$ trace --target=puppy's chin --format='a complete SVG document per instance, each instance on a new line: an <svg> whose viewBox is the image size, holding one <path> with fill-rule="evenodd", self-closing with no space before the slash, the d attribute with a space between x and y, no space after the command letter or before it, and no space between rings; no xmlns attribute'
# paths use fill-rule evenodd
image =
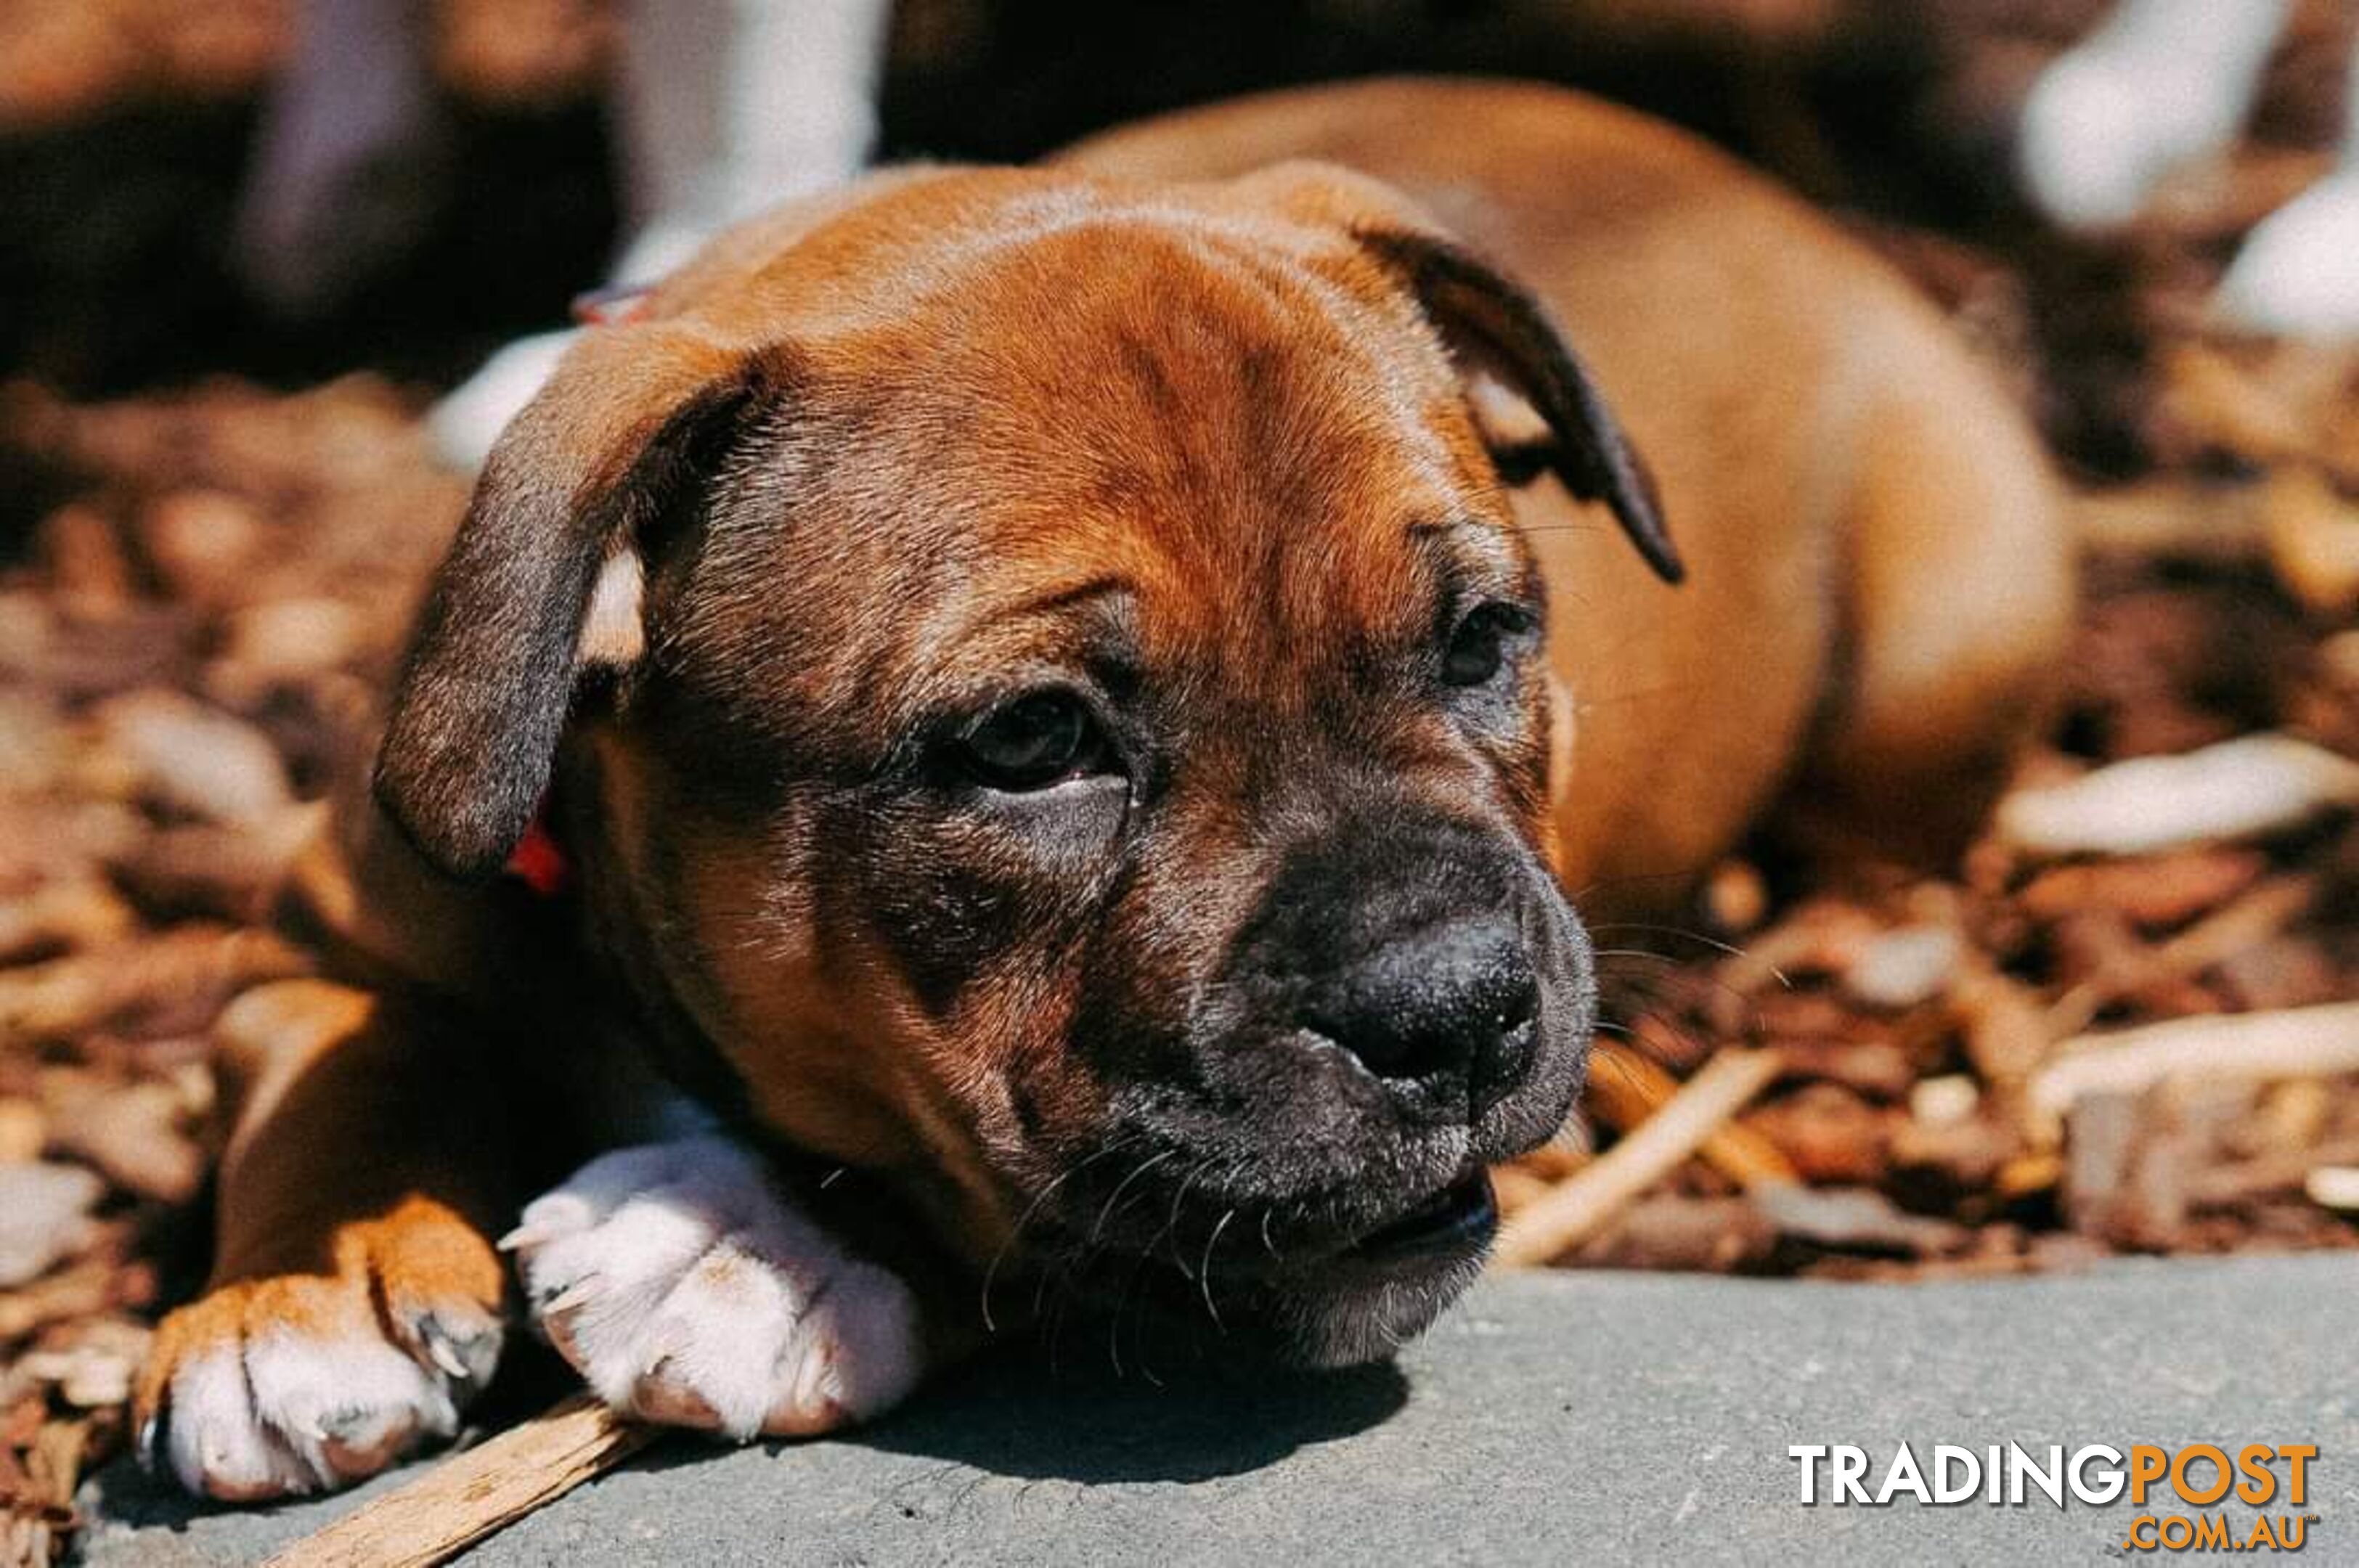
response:
<svg viewBox="0 0 2359 1568"><path fill-rule="evenodd" d="M1479 1250L1429 1261L1412 1270L1393 1269L1381 1273L1339 1271L1324 1276L1274 1282L1254 1307L1263 1350L1278 1362L1308 1368L1337 1368L1388 1359L1428 1328L1467 1291L1483 1271L1484 1254Z"/></svg>
<svg viewBox="0 0 2359 1568"><path fill-rule="evenodd" d="M1337 1368L1386 1360L1427 1329L1466 1292L1482 1271L1498 1221L1488 1177L1478 1171L1455 1182L1385 1226L1318 1256L1282 1263L1243 1257L1207 1278L1195 1267L1113 1251L1099 1256L1096 1269L1067 1279L1074 1300L1114 1319L1114 1335L1152 1359L1158 1348L1230 1365L1260 1363L1303 1368Z"/></svg>
<svg viewBox="0 0 2359 1568"><path fill-rule="evenodd" d="M1482 1249L1380 1269L1333 1267L1260 1279L1248 1286L1221 1281L1217 1313L1207 1313L1200 1282L1166 1265L1124 1263L1096 1290L1080 1291L1043 1332L1062 1336L1077 1321L1095 1322L1106 1343L1118 1347L1116 1366L1135 1356L1141 1366L1212 1365L1249 1374L1253 1368L1332 1370L1386 1361L1431 1326L1473 1283L1484 1266Z"/></svg>

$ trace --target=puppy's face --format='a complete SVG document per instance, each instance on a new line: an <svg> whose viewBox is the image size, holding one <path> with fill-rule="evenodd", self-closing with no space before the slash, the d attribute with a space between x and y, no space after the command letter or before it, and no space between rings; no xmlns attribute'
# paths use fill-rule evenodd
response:
<svg viewBox="0 0 2359 1568"><path fill-rule="evenodd" d="M643 646L580 730L589 891L624 965L758 1121L799 1148L896 1176L973 1264L1164 1303L1312 1361L1366 1359L1421 1328L1473 1277L1495 1221L1483 1167L1548 1137L1579 1091L1594 996L1586 940L1550 873L1541 589L1436 325L1396 274L1345 236L1310 225L1078 198L1061 187L1014 201L897 297L799 323L765 360L765 387L685 446L686 490L641 557Z"/></svg>

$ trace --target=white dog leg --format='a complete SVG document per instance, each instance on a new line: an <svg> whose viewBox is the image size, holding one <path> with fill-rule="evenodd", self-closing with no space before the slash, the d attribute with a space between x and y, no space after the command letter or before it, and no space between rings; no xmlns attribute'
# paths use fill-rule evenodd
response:
<svg viewBox="0 0 2359 1568"><path fill-rule="evenodd" d="M2222 284L2214 304L2224 320L2248 329L2319 341L2359 338L2359 40L2354 40L2347 111L2348 120L2339 170L2256 227Z"/></svg>
<svg viewBox="0 0 2359 1568"><path fill-rule="evenodd" d="M842 182L859 172L872 151L877 129L875 100L887 40L888 0L637 0L626 13L623 93L628 207L633 235L611 275L620 284L652 282L677 267L719 229L779 202ZM429 424L440 455L454 468L479 470L500 432L552 372L571 334L551 334L510 344L434 410Z"/></svg>
<svg viewBox="0 0 2359 1568"><path fill-rule="evenodd" d="M832 187L857 175L872 153L877 131L875 100L891 17L888 0L636 0L626 34L625 107L628 130L628 190L636 236L614 271L618 282L647 281L673 269L717 229L789 199Z"/></svg>
<svg viewBox="0 0 2359 1568"><path fill-rule="evenodd" d="M2099 30L2048 68L2027 102L2020 128L2018 171L2027 194L2049 217L2068 227L2093 229L2117 225L2134 219L2158 183L2175 168L2225 146L2244 124L2292 0L2125 0Z"/></svg>

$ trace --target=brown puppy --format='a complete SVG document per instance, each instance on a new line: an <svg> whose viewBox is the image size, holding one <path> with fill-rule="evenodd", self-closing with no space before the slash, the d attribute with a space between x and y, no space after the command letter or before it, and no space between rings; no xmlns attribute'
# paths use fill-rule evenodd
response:
<svg viewBox="0 0 2359 1568"><path fill-rule="evenodd" d="M1664 899L1788 795L1818 819L1919 849L1956 825L1930 811L1992 784L2054 653L2070 583L2033 443L1910 292L1798 206L1681 135L1564 92L1505 85L1388 83L1279 95L1120 132L1042 171L901 171L738 230L580 349L501 442L429 603L386 727L371 812L307 888L369 989L274 988L243 1000L223 1033L253 1080L223 1174L223 1255L211 1294L168 1320L142 1390L149 1444L192 1488L249 1498L345 1482L451 1425L496 1358L505 1311L493 1240L547 1183L509 1239L538 1324L617 1406L733 1433L814 1431L887 1407L929 1366L1046 1297L1118 1301L1312 1362L1375 1357L1424 1326L1474 1274L1494 1221L1483 1168L1549 1135L1579 1090L1595 988L1568 888L1623 907ZM551 897L489 882L542 812L571 874Z"/></svg>

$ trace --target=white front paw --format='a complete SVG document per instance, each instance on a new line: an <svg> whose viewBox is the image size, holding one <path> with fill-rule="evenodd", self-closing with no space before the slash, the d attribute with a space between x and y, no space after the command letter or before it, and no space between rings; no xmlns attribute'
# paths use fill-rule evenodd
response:
<svg viewBox="0 0 2359 1568"><path fill-rule="evenodd" d="M593 1161L525 1209L521 1226L500 1244L515 1254L530 1307L550 1341L614 1409L653 1421L717 1431L736 1438L816 1433L879 1414L908 1394L922 1367L917 1303L901 1280L883 1268L852 1257L780 1193L760 1158L723 1135L704 1135L616 1151Z"/></svg>

